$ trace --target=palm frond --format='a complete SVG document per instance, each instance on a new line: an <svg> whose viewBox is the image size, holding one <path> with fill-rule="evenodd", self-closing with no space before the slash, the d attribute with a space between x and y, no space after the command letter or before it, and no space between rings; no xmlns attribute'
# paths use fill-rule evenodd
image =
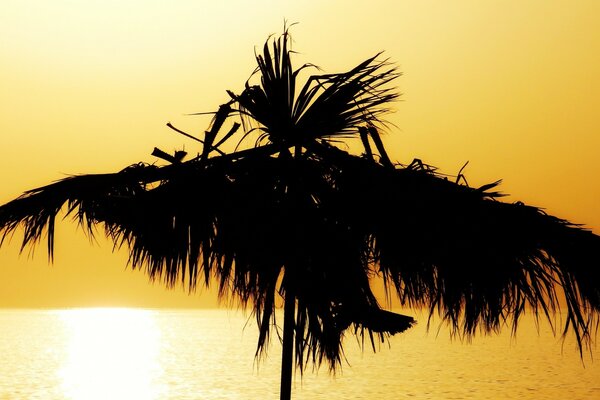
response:
<svg viewBox="0 0 600 400"><path fill-rule="evenodd" d="M18 198L0 207L0 231L2 231L2 239L1 243L21 225L24 227L22 249L29 245L33 245L41 240L42 236L46 233L49 257L53 257L54 232L55 218L66 203L68 210L67 216L77 208L79 203L94 199L129 193L134 194L145 189L145 185L160 178L157 168L142 164L136 164L118 173L73 176L46 186L28 191ZM79 219L87 228L88 233L92 233L93 220L85 218L83 214L77 213Z"/></svg>
<svg viewBox="0 0 600 400"><path fill-rule="evenodd" d="M393 286L404 305L429 309L431 314L438 313L449 323L455 333L470 337L479 329L485 332L498 331L507 321L516 329L520 316L527 307L553 321L550 315L565 312L564 331L572 330L580 345L589 343L600 309L600 238L582 227L546 214L540 209L520 203L508 204L497 200L501 195L495 190L498 182L477 188L470 188L450 181L430 171L399 167L391 170L363 159L338 156L340 169L337 183L344 194L339 208L370 241L371 260L388 283Z"/></svg>
<svg viewBox="0 0 600 400"><path fill-rule="evenodd" d="M379 117L390 111L387 105L399 96L388 84L400 75L395 68L386 60L378 61L379 54L368 59L346 73L314 75L309 78L300 91L296 94L296 82L300 71L313 65L307 63L298 69L293 69L288 45L289 35L286 31L283 36L273 40L271 50L268 41L264 46L263 53L256 56L260 78L260 85L248 85L240 95L230 94L237 104L240 113L262 129L271 143L304 144L316 139L329 139L358 136L358 127L367 124L374 125L380 122Z"/></svg>

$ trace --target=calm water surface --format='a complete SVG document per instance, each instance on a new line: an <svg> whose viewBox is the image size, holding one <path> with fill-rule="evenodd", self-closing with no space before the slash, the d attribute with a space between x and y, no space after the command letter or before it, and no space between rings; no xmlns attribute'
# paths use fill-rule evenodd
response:
<svg viewBox="0 0 600 400"><path fill-rule="evenodd" d="M242 313L223 310L164 311L132 309L73 309L69 310L0 310L0 399L75 399L80 400L111 399L278 399L280 345L273 341L267 360L255 362L256 325ZM444 328L436 338L436 330L426 333L424 323L382 345L375 355L369 346L363 353L352 335L346 339L346 354L348 362L335 377L330 375L326 367L295 378L293 399L600 399L600 361L593 362L588 355L581 361L572 341L560 342L543 325L539 336L530 317L523 322L516 340L506 332L499 336L477 337L470 345L450 340Z"/></svg>

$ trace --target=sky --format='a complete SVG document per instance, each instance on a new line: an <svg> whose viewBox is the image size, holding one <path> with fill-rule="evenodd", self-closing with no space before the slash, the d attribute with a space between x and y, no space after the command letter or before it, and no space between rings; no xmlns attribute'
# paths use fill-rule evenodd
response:
<svg viewBox="0 0 600 400"><path fill-rule="evenodd" d="M510 195L506 201L523 201L600 233L600 109L600 1L370 1L358 6L346 1L233 1L219 2L138 0L68 1L3 0L0 27L0 203L8 202L24 191L77 173L114 172L139 161L154 162L151 149L198 151L196 144L166 128L167 121L191 133L204 131L209 119L185 114L214 110L227 99L226 88L239 93L254 68L254 52L272 34L282 33L284 20L298 23L291 28L298 65L309 61L328 72L340 72L383 50L403 74L396 83L402 95L388 119L394 125L384 137L391 159L406 164L417 158L453 175L468 161L464 172L471 187L503 179L502 191ZM218 303L211 291L188 294L181 286L171 291L150 282L142 272L126 269L127 252L114 250L100 235L94 244L69 220L58 227L55 261L50 266L42 244L32 256L28 250L19 256L19 236L0 248L0 307L138 306L143 307L212 307Z"/></svg>

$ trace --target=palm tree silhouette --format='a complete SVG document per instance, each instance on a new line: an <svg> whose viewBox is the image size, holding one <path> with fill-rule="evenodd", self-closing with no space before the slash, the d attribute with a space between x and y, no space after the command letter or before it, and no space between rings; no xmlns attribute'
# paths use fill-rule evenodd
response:
<svg viewBox="0 0 600 400"><path fill-rule="evenodd" d="M501 202L496 182L476 188L452 180L417 160L409 165L394 164L387 155L379 134L388 105L399 96L389 85L399 74L393 65L375 55L345 73L312 75L298 90L298 74L311 64L293 70L287 29L282 36L268 41L257 58L259 84L247 84L240 95L229 92L231 100L218 109L204 138L202 152L185 162L183 151L170 155L156 148L153 154L169 162L165 167L140 163L116 173L74 176L27 192L0 208L2 242L19 227L24 227L22 249L47 237L49 258L53 257L55 218L63 207L92 237L99 225L117 247L128 246L131 268L144 268L152 279L161 279L171 287L181 280L193 290L198 284L217 285L222 297L235 298L252 307L259 329L257 356L264 352L277 321L275 312L280 296L284 301L281 399L290 399L293 363L302 372L308 363L327 363L332 370L339 366L343 355L342 340L347 331L374 342L410 328L414 319L381 309L370 286L369 277L381 276L388 291L397 294L403 306L426 308L430 315L439 313L455 333L470 337L478 331L495 332L508 322L515 331L526 306L552 321L553 314L566 310L564 332L574 332L581 351L590 341L600 307L600 237L581 227L524 204ZM254 146L225 154L221 145L238 137L240 142L253 135L257 138ZM351 154L337 145L351 138L361 139L363 154ZM242 120L223 133L225 122L238 116Z"/></svg>

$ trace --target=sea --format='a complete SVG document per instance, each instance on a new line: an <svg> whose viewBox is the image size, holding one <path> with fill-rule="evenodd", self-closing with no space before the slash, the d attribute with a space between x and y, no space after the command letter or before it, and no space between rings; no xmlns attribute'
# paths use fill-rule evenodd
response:
<svg viewBox="0 0 600 400"><path fill-rule="evenodd" d="M0 400L107 399L149 400L226 399L278 399L281 346L277 334L273 335L267 356L255 358L257 334L256 321L246 311L221 309L197 310L160 310L125 308L80 308L49 310L0 310ZM533 316L525 316L515 338L508 329L491 336L480 335L469 341L449 335L448 328L434 321L428 329L426 317L416 315L419 322L415 327L375 346L375 353L369 341L364 345L350 333L344 338L345 358L340 370L332 374L326 364L317 369L309 365L303 373L295 372L292 399L550 399L555 400L600 399L600 356L597 346L580 354L572 337L560 340L546 323L541 323L538 331Z"/></svg>

